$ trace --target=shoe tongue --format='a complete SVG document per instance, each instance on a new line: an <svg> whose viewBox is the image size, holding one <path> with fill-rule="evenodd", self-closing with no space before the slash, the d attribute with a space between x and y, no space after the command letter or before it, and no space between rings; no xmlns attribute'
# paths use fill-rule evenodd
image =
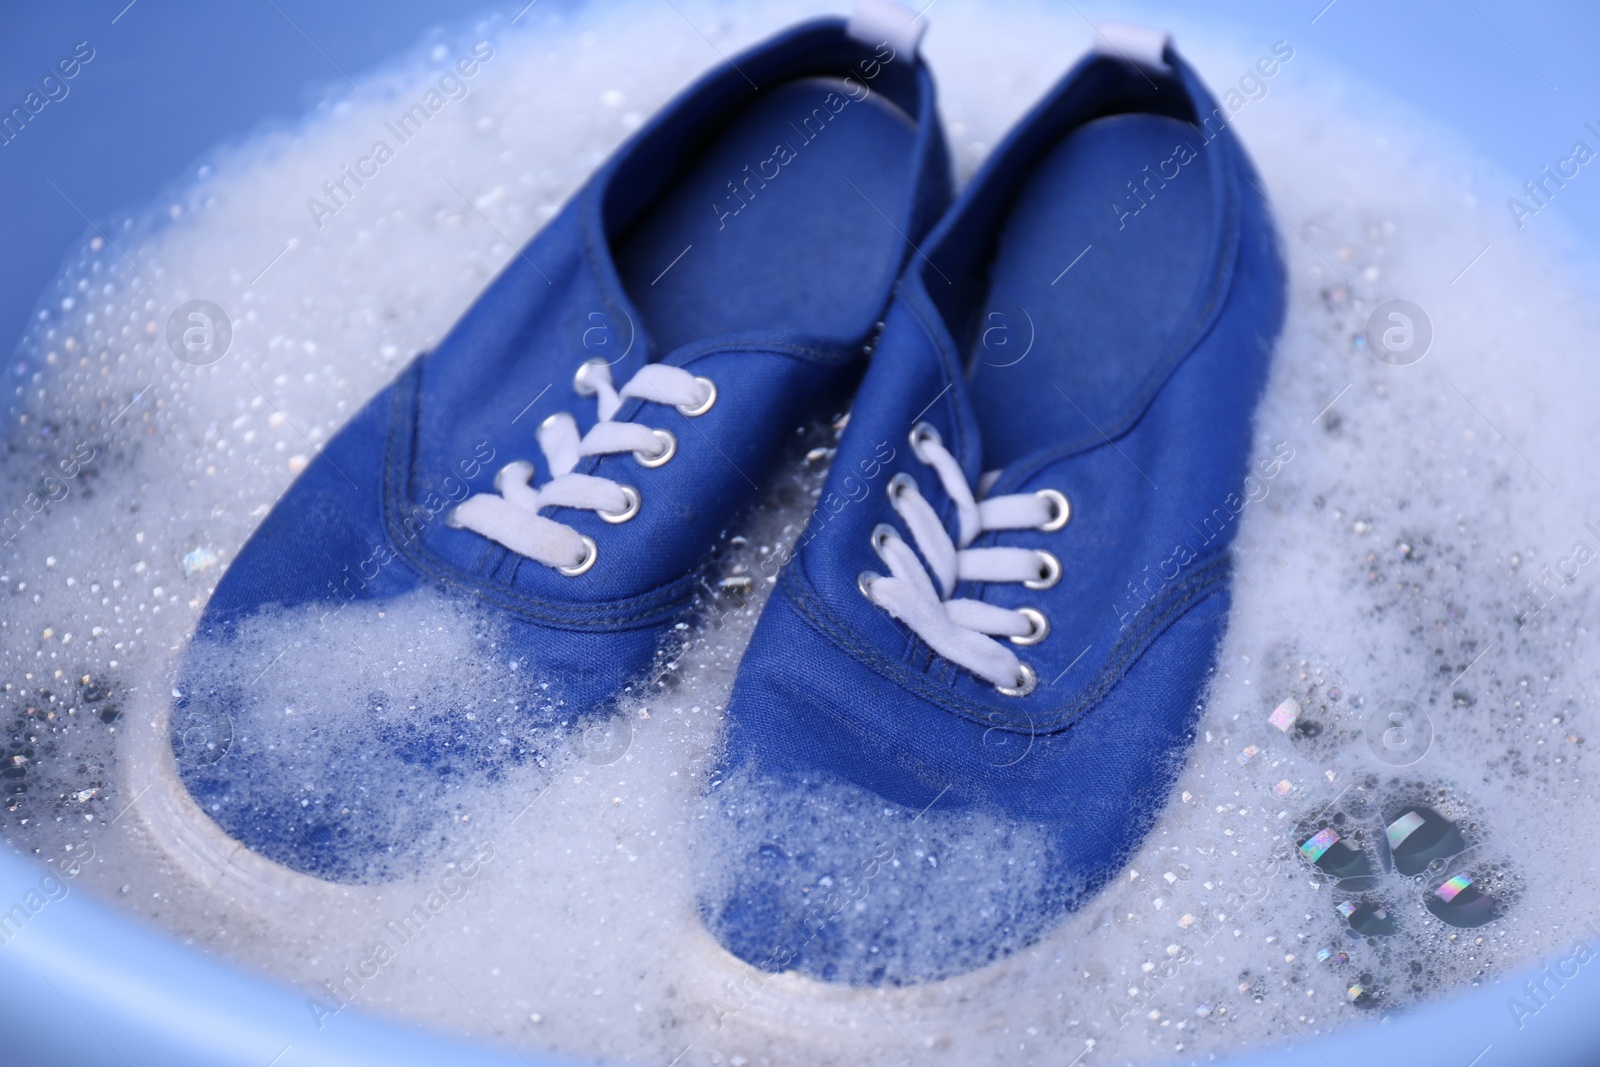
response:
<svg viewBox="0 0 1600 1067"><path fill-rule="evenodd" d="M612 382L619 388L652 360L649 341L636 316L624 306L612 312L590 312L586 319L581 348L584 360L604 361L609 369ZM574 363L574 373L583 360ZM575 395L572 399L576 405L579 401Z"/></svg>
<svg viewBox="0 0 1600 1067"><path fill-rule="evenodd" d="M939 321L934 315L911 313L902 301L890 308L889 317L872 357L873 366L866 384L858 393L852 407L852 423L874 427L897 452L909 448L909 434L918 424L927 423L937 431L942 443L961 466L968 483L977 488L983 475L983 448L966 381L955 371L955 347L947 336L935 337L926 332L926 323ZM873 382L882 383L886 387L872 387ZM903 317L917 321L897 321Z"/></svg>
<svg viewBox="0 0 1600 1067"><path fill-rule="evenodd" d="M1130 426L1191 343L1202 316L1201 294L1216 282L1212 184L1203 159L1195 155L1179 170L1173 146L1194 138L1193 128L1175 119L1146 114L1120 114L1090 121L1070 132L1033 167L1002 228L991 268L990 286L968 345L971 390L991 466L1009 466L1045 445L1060 448L1115 439ZM1133 198L1130 177L1143 177L1150 172L1148 203ZM1132 205L1120 217L1114 208L1125 199ZM1151 167L1167 162L1164 180Z"/></svg>

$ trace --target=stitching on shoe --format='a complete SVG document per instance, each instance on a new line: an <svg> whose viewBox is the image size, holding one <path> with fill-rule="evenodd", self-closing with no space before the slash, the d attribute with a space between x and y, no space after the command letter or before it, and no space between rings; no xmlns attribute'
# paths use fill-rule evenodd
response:
<svg viewBox="0 0 1600 1067"><path fill-rule="evenodd" d="M696 571L640 596L621 601L598 601L588 610L566 603L548 601L487 582L439 559L416 538L406 540L397 536L399 517L406 503L405 490L413 456L415 411L423 357L419 357L395 381L385 459L382 498L384 533L397 555L405 559L419 574L434 582L464 592L524 618L561 629L583 631L623 628L641 629L678 619L694 596L700 577Z"/></svg>
<svg viewBox="0 0 1600 1067"><path fill-rule="evenodd" d="M931 684L925 676L913 673L855 635L811 587L809 581L793 569L784 579L784 588L799 615L820 634L860 662L932 704L983 726L1030 734L1056 733L1069 727L1106 698L1154 639L1225 584L1231 572L1231 551L1222 551L1192 568L1187 577L1164 588L1163 595L1140 610L1129 630L1114 644L1105 665L1075 701L1056 709L1054 715L1026 717L997 710L995 706L973 701ZM913 638L914 643L924 649L922 641Z"/></svg>

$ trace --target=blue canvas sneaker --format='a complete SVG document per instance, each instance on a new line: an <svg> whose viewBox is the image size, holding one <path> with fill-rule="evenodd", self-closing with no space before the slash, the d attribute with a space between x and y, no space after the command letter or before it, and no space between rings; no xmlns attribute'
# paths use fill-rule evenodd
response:
<svg viewBox="0 0 1600 1067"><path fill-rule="evenodd" d="M193 800L229 835L277 863L329 879L356 882L391 876L420 828L389 809L428 810L443 779L529 754L522 731L604 714L622 689L649 668L664 638L691 607L707 556L796 428L853 385L908 253L949 202L949 166L928 70L918 57L916 25L880 0L852 19L808 21L719 66L667 106L616 152L506 268L433 351L419 357L337 434L266 517L217 586L187 653L169 729L178 770ZM300 611L307 647L420 591L474 605L493 619L492 661L522 693L491 714L459 714L445 695L426 716L391 714L394 693L373 693L369 719L381 750L312 753L302 765L277 742L283 707L250 713L275 647L234 655L260 617Z"/></svg>
<svg viewBox="0 0 1600 1067"><path fill-rule="evenodd" d="M703 917L724 946L752 965L854 984L909 984L969 971L1032 942L1118 872L1152 824L1183 761L1229 609L1229 549L1245 499L1254 414L1284 310L1285 278L1267 206L1225 111L1159 32L1117 27L1028 114L991 156L908 267L840 445L825 493L883 469L873 491L808 531L762 616L731 695L724 760L711 794L718 847L706 849Z"/></svg>

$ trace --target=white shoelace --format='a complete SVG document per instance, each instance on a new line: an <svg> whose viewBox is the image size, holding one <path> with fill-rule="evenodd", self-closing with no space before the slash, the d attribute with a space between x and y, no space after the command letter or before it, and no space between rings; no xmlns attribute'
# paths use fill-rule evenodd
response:
<svg viewBox="0 0 1600 1067"><path fill-rule="evenodd" d="M909 627L938 654L990 682L1006 695L1027 695L1038 683L1034 670L992 637L1006 637L1019 646L1039 643L1048 631L1048 621L1036 608L1009 609L971 599L948 599L959 581L1019 582L1036 589L1050 588L1060 578L1060 561L1048 551L1009 547L967 548L985 531L1026 529L1059 530L1070 518L1070 506L1064 494L1051 489L978 500L957 461L943 445L936 430L924 423L912 431L912 448L921 461L932 467L957 509L957 536L953 539L909 475L898 474L888 485L891 500L928 565L928 569L892 526L880 524L873 533L874 546L892 573L887 577L865 572L857 579L862 594Z"/></svg>
<svg viewBox="0 0 1600 1067"><path fill-rule="evenodd" d="M566 525L538 514L544 507L565 507L593 511L607 522L622 523L634 517L642 504L638 489L604 478L572 472L583 457L633 453L643 467L660 467L676 454L677 440L671 432L613 418L625 400L632 398L675 407L689 417L706 413L717 400L714 383L680 368L656 364L644 365L619 391L613 386L609 365L596 359L579 368L572 387L581 396L597 396L598 422L580 439L575 418L565 411L543 421L536 436L552 477L536 490L530 483L536 468L526 460L511 462L495 478L496 494L476 494L459 505L447 519L450 525L474 531L519 554L571 576L585 573L599 556L595 540Z"/></svg>

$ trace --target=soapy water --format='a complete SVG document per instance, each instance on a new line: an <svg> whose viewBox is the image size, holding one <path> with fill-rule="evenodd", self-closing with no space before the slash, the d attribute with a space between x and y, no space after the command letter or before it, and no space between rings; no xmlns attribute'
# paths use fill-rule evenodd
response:
<svg viewBox="0 0 1600 1067"><path fill-rule="evenodd" d="M763 972L782 972L813 947L834 951L834 961L821 977L855 985L904 984L906 975L940 977L977 968L1036 939L1045 917L1039 902L1082 893L1085 881L1063 866L1043 826L1002 822L976 813L937 810L938 800L920 811L889 803L865 790L825 779L800 783L737 776L712 780L708 803L695 809L705 826L695 844L700 894L708 903L734 900L765 909L770 925L756 934L759 949L751 961ZM732 871L766 870L787 883L787 894L750 900L765 890L731 882Z"/></svg>
<svg viewBox="0 0 1600 1067"><path fill-rule="evenodd" d="M175 761L198 794L225 790L230 810L251 812L252 841L272 841L262 852L285 863L308 851L327 860L317 873L349 881L389 880L443 860L448 828L460 815L452 795L462 781L495 781L518 766L547 764L554 749L551 726L571 717L516 661L497 653L497 619L430 593L343 615L334 626L321 624L324 607L272 608L241 622L235 641L208 647L184 674L170 719ZM496 684L484 684L490 670L499 676Z"/></svg>
<svg viewBox="0 0 1600 1067"><path fill-rule="evenodd" d="M1231 110L1273 202L1290 272L1290 305L1243 498L1217 503L1239 527L1233 613L1191 757L1167 810L1124 872L1050 934L975 972L920 987L861 991L739 965L701 930L696 893L732 842L705 834L712 772L732 672L789 542L837 504L818 499L834 430L802 426L764 504L719 545L700 607L609 721L587 722L539 705L537 667L495 654L495 619L430 595L346 610L319 626L291 611L258 620L241 659L210 668L245 692L226 722L191 723L167 744L178 658L217 578L289 481L367 398L433 342L618 141L704 67L800 16L799 4L508 13L436 39L290 129L265 131L217 153L151 211L90 232L45 298L16 358L3 481L4 828L7 840L186 940L304 987L308 1025L332 1027L349 1004L519 1048L638 1062L1108 1062L1205 1059L1242 1045L1320 1035L1487 979L1590 934L1594 873L1579 827L1598 810L1584 760L1598 659L1586 631L1597 511L1582 474L1595 439L1591 285L1545 245L1507 235L1499 183L1425 127L1327 94L1304 56L1250 76L1275 41L1213 43L1180 25L1177 39ZM936 878L1002 912L1039 875L1028 831L828 786L796 803L790 834L814 836L820 913L838 929ZM347 820L401 843L392 869L340 886L296 875L232 844L188 804L174 768L236 744L302 781L309 810L357 763L379 789ZM1090 41L1079 16L1025 5L998 11L946 0L927 39L960 178ZM455 753L442 772L405 758L416 737ZM980 917L930 910L928 931L981 930ZM402 140L385 126L420 101L430 117ZM474 715L440 722L440 700ZM529 728L529 707L558 727Z"/></svg>

